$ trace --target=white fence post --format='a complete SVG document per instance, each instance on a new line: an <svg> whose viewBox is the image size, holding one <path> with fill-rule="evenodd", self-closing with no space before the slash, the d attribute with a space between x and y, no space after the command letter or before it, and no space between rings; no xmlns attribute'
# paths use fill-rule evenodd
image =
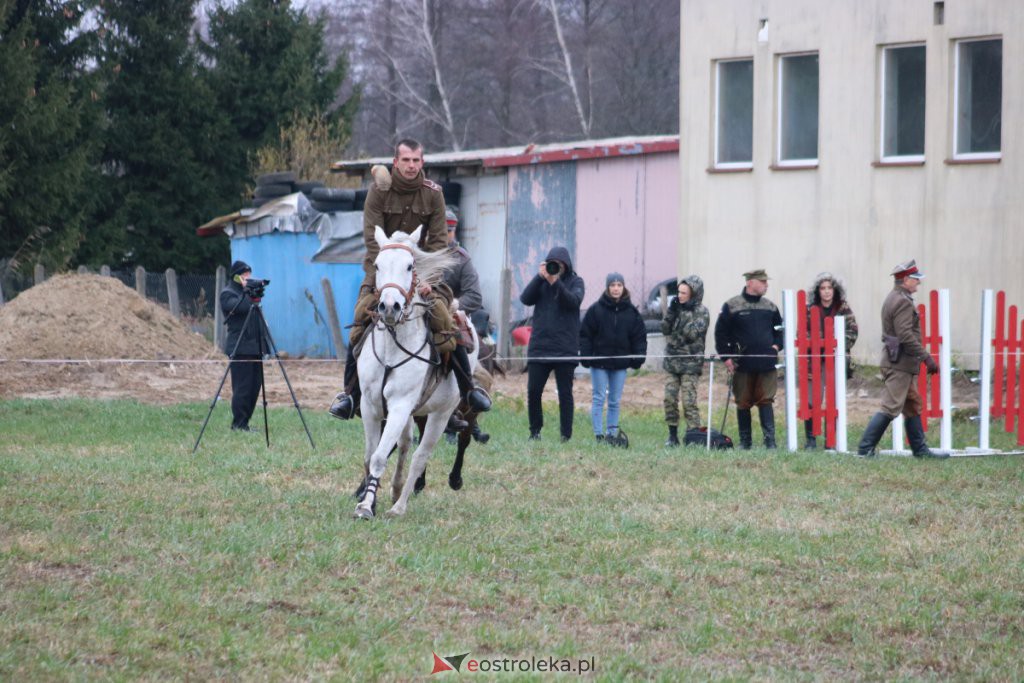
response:
<svg viewBox="0 0 1024 683"><path fill-rule="evenodd" d="M940 451L952 452L952 413L953 409L951 395L951 341L949 289L941 289L939 293L939 332L942 339L939 352L940 380L940 406L942 410L942 415L940 427Z"/></svg>
<svg viewBox="0 0 1024 683"><path fill-rule="evenodd" d="M714 369L714 359L708 359L709 371L708 405L707 437L706 442L706 449L711 450L712 413L713 403ZM728 405L726 405L726 412L728 409Z"/></svg>
<svg viewBox="0 0 1024 683"><path fill-rule="evenodd" d="M836 316L834 320L834 333L836 341L835 352L835 398L834 403L837 413L835 450L839 453L847 452L848 448L847 429L847 417L846 384L847 380L846 367L845 316Z"/></svg>
<svg viewBox="0 0 1024 683"><path fill-rule="evenodd" d="M783 290L784 361L785 369L786 404L787 446L789 451L794 452L798 450L796 378L797 367L795 346L796 326L801 318L800 312L796 311L794 290Z"/></svg>
<svg viewBox="0 0 1024 683"><path fill-rule="evenodd" d="M992 353L993 315L993 289L984 289L982 296L980 366L977 380L979 385L979 410L978 414L979 428L979 450L986 451L990 450L991 384L993 358Z"/></svg>
<svg viewBox="0 0 1024 683"><path fill-rule="evenodd" d="M902 415L898 415L892 422L892 437L893 441L892 454L905 455L911 452L904 448L904 419Z"/></svg>

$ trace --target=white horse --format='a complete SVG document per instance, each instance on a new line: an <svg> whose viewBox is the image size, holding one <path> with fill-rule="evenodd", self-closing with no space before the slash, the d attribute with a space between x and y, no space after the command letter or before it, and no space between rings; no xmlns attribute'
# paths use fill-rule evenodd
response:
<svg viewBox="0 0 1024 683"><path fill-rule="evenodd" d="M404 515L416 479L423 473L428 459L461 398L454 374L438 375L438 360L432 358L431 335L427 319L428 305L417 292L422 284L437 285L454 260L448 251L424 252L417 247L421 227L410 234L397 232L389 239L378 225L374 236L381 250L376 259L376 288L380 295L376 321L368 330L356 365L362 393L360 406L365 436L365 476L361 496L354 513L355 518L370 519L375 516L375 505L389 454L398 445L399 461L391 488L395 502L388 515ZM406 453L412 441L413 416L426 416L426 422L405 483L400 480ZM380 424L386 419L383 431Z"/></svg>

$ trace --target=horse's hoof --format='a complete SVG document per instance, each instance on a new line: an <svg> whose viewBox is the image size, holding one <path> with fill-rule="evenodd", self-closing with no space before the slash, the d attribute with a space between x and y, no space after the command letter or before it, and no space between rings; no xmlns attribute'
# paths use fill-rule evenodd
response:
<svg viewBox="0 0 1024 683"><path fill-rule="evenodd" d="M374 518L374 514L372 510L367 508L357 506L352 517L356 519L370 520Z"/></svg>
<svg viewBox="0 0 1024 683"><path fill-rule="evenodd" d="M451 489L456 490L460 490L463 485L463 480L461 476L455 476L449 475L449 484Z"/></svg>
<svg viewBox="0 0 1024 683"><path fill-rule="evenodd" d="M390 508L385 514L387 517L392 518L402 516L405 514L406 510L404 509L399 509L395 507Z"/></svg>

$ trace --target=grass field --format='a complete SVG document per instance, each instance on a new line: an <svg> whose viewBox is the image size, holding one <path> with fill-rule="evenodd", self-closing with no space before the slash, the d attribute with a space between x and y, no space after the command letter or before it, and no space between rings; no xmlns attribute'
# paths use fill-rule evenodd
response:
<svg viewBox="0 0 1024 683"><path fill-rule="evenodd" d="M220 406L196 456L189 455L206 408L197 404L168 407L77 400L0 402L0 680L325 680L430 678L434 657L467 654L460 676L503 659L584 660L598 679L909 679L1024 680L1024 460L1014 456L927 462L906 458L859 459L822 453L666 451L660 414L626 413L632 449L614 450L594 444L582 413L572 443L558 444L553 409L542 442L527 442L522 406L507 401L485 418L492 442L470 447L463 491L452 492L445 483L454 448L443 444L432 461L427 492L412 500L406 518L354 522L351 492L361 476L361 426L306 413L318 448L311 451L293 408L271 410L271 449L258 436L228 433L226 407ZM508 678L537 679L548 675L520 672Z"/></svg>

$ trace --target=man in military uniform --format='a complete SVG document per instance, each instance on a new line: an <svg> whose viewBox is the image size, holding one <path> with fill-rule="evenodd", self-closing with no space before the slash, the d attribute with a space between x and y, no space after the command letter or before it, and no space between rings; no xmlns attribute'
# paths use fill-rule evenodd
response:
<svg viewBox="0 0 1024 683"><path fill-rule="evenodd" d="M732 376L732 387L737 409L737 419L741 449L752 448L752 426L751 407L757 405L766 449L776 447L773 401L777 390L777 376L776 365L778 354L783 346L782 317L776 305L764 297L768 287L768 277L764 269L757 269L743 274L747 284L741 294L730 299L723 305L717 320L715 330L716 351Z"/></svg>
<svg viewBox="0 0 1024 683"><path fill-rule="evenodd" d="M379 252L375 237L375 227L380 226L388 237L399 231L410 234L423 225L419 247L428 252L446 249L448 245L444 198L440 186L424 176L423 169L423 150L420 142L404 138L396 145L392 171L389 175L383 167L373 167L374 182L369 189L364 207L363 231L366 254L363 264L365 274L356 306L344 370L344 390L337 395L330 409L331 414L341 419L349 419L355 416L359 404L360 392L353 349L358 344L370 319L370 311L376 306L378 295L375 289L375 260ZM478 413L490 410L490 401L485 392L473 386L466 348L456 344L456 333L449 308L452 298L451 291L443 285L434 290L424 282L419 288L419 294L430 302L430 325L438 352L450 352L456 368L455 373L463 399Z"/></svg>
<svg viewBox="0 0 1024 683"><path fill-rule="evenodd" d="M680 420L679 401L681 392L687 429L697 429L701 426L700 415L697 405L697 381L703 371L706 337L709 326L709 312L702 303L704 288L702 279L696 275L690 275L678 281L677 296L672 297L665 317L661 325L661 330L666 340L666 356L663 365L668 377L664 391L664 413L669 432L665 447L679 446L678 429Z"/></svg>
<svg viewBox="0 0 1024 683"><path fill-rule="evenodd" d="M479 277L468 252L461 246L456 238L456 233L459 221L456 211L451 207L446 207L447 243L457 260L455 266L446 271L444 277L444 282L449 288L454 296L453 307L464 312L467 316L471 316L482 308L483 303Z"/></svg>
<svg viewBox="0 0 1024 683"><path fill-rule="evenodd" d="M872 417L858 445L857 455L870 457L875 455L875 448L891 421L902 412L907 436L913 455L919 458L947 458L949 454L933 452L928 448L920 415L923 402L914 384L922 362L930 375L939 371L938 365L921 343L920 320L912 297L924 275L917 267L914 259L900 264L893 269L894 286L884 301L881 313L884 349L880 366L884 383L881 410Z"/></svg>

